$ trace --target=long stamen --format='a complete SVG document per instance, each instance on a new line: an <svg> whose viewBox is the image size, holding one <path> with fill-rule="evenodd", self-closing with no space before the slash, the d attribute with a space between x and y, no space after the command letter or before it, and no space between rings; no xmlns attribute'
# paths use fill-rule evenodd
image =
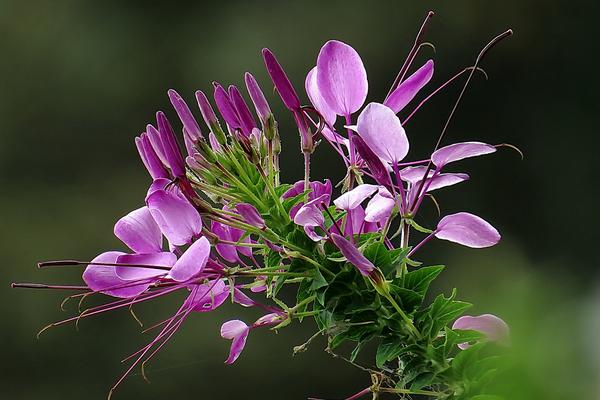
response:
<svg viewBox="0 0 600 400"><path fill-rule="evenodd" d="M496 36L480 51L464 85L446 121L433 151L434 152L438 149L444 137L448 127L462 99L475 72L478 68L479 64L487 53L501 41L513 34L512 28ZM432 163L430 159L422 180L417 191L416 196L418 198L422 190L429 172L431 169Z"/></svg>
<svg viewBox="0 0 600 400"><path fill-rule="evenodd" d="M404 78L413 60L422 44L422 40L425 34L428 23L435 14L433 11L429 11L426 16L421 26L410 51L397 76L396 77L387 94L384 101L387 100L390 95L393 91Z"/></svg>
<svg viewBox="0 0 600 400"><path fill-rule="evenodd" d="M69 290L77 290L90 291L90 289L86 286L59 285L53 285L38 283L11 283L11 287L14 288L40 289L46 289Z"/></svg>
<svg viewBox="0 0 600 400"><path fill-rule="evenodd" d="M71 266L92 265L104 266L127 267L131 267L164 270L169 271L172 267L156 265L141 264L119 263L112 263L89 261L65 260L58 260L54 261L38 262L38 268L53 267Z"/></svg>

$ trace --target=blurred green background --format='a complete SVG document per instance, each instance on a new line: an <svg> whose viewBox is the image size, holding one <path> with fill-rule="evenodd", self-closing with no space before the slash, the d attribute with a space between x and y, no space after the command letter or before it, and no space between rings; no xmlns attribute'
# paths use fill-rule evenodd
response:
<svg viewBox="0 0 600 400"><path fill-rule="evenodd" d="M78 333L72 325L53 329L36 341L35 334L43 325L76 313L75 303L60 311L61 293L9 289L10 282L23 281L79 283L80 270L38 271L34 265L38 260L67 258L88 259L105 250L122 248L111 232L116 219L141 205L149 179L137 156L133 141L160 108L174 119L165 91L173 87L192 103L194 89L210 90L211 81L241 84L244 71L253 71L264 88L269 86L260 55L262 46L274 50L298 89L302 89L305 73L313 66L320 46L331 37L345 41L359 50L370 76L370 100L382 99L404 59L427 9L437 11L426 38L435 44L437 52L425 49L418 61L434 56L437 70L429 91L472 62L479 49L491 38L510 26L516 34L493 50L483 64L491 79L476 77L450 128L445 142L467 140L516 144L526 155L523 161L510 149L457 165L455 169L471 173L472 181L437 194L443 213L469 210L489 220L503 233L503 242L493 249L471 250L444 242L433 245L422 256L427 262L448 264L437 289L446 291L458 286L460 298L477 303L472 313L495 312L510 323L518 361L513 371L513 399L600 399L600 316L598 225L599 78L597 2L575 0L559 1L285 1L154 2L150 1L0 1L0 203L2 231L0 282L1 341L0 397L8 399L102 399L124 368L118 361L148 341L126 311L82 321ZM170 345L149 366L150 386L135 374L117 391L116 399L203 398L292 399L308 397L342 398L369 385L369 376L323 353L324 341L316 341L307 352L293 358L291 350L315 332L309 321L277 333L254 331L240 360L233 366L223 365L230 344L219 337L219 325L228 318L255 318L257 313L230 306L210 315L192 315ZM426 156L434 144L459 88L455 85L427 105L407 126L413 159ZM298 136L276 95L268 95L281 125L284 149L283 178L292 182L302 177ZM341 163L324 144L315 154L314 176L342 179ZM143 320L150 323L175 311L181 299L175 296L138 309ZM431 208L422 223L432 226L436 218Z"/></svg>

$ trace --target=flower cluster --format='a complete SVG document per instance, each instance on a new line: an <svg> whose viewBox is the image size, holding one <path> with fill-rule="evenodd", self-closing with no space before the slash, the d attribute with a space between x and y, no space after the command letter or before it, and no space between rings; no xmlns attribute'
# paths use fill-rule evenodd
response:
<svg viewBox="0 0 600 400"><path fill-rule="evenodd" d="M110 391L114 390L138 364L143 366L168 342L191 313L214 311L227 301L261 310L263 315L250 325L240 320L226 321L221 328L221 336L232 343L226 363L233 363L240 357L251 330L261 328L280 329L310 316L316 321L318 335L326 336L330 353L345 341L357 342L349 360L353 362L367 341L379 340L372 385L363 392L432 395L442 398L462 399L485 389L477 377L458 376L453 361L482 350L489 342L506 343L509 329L500 318L490 315L460 317L470 305L440 294L429 306L424 300L430 283L442 271L442 266L424 267L414 257L433 237L474 248L491 247L501 240L498 231L484 219L465 211L446 215L431 230L416 223L422 204L434 191L469 180L467 173L447 171L451 165L463 159L495 153L497 146L475 141L439 146L425 160L405 161L410 149L406 129L410 117L441 89L466 73L469 81L479 65L465 69L422 100L403 121L398 117L431 81L435 63L430 59L411 74L407 74L421 46L420 35L388 94L381 102L366 103L369 82L361 57L351 46L335 39L324 44L304 82L310 105L304 105L273 52L264 48L263 57L269 77L298 128L305 169L305 178L293 184L280 183L279 160L281 141L277 123L256 78L247 72L244 79L249 103L238 87L213 83L212 103L202 90L195 93L197 105L206 127L202 129L190 106L174 89L167 92L182 129L185 152L180 148L173 126L163 111L135 140L139 155L152 180L142 206L118 220L113 232L129 250L103 252L88 262L68 260L42 262L39 266L86 265L82 276L85 286L53 286L79 292L69 297L83 299L98 293L114 299L47 327L56 326L144 302L179 291L187 291L187 297L173 315L147 329L159 330L154 339L127 358L132 363ZM310 180L310 157L321 141L329 143L347 169L340 194L329 181ZM281 291L296 290L296 304L289 306L279 296ZM19 287L49 287L41 284L14 284ZM305 350L308 342L294 350Z"/></svg>

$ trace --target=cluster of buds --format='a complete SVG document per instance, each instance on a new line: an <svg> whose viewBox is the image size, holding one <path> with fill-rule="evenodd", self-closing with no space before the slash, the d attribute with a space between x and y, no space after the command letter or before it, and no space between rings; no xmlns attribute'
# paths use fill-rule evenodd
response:
<svg viewBox="0 0 600 400"><path fill-rule="evenodd" d="M88 262L69 260L41 262L39 267L84 265L83 286L52 286L57 289L78 291L68 298L84 299L97 293L115 298L108 303L84 310L80 315L51 324L44 329L126 307L184 290L188 296L173 315L145 330L159 330L152 341L125 359L133 361L111 391L139 364L143 367L166 344L192 312L211 312L229 300L242 306L259 308L265 314L249 325L237 319L223 323L220 336L233 342L226 363L233 363L241 354L250 331L257 328L281 329L296 320L328 310L323 291L351 264L359 277L389 303L401 318L405 330L417 341L423 337L410 312L396 299L392 282L409 274L408 267L419 267L413 255L434 237L474 248L491 247L501 239L497 229L481 218L465 211L444 216L433 230L424 228L415 221L423 201L434 191L468 180L467 173L447 172L447 167L458 160L494 153L498 146L474 141L439 147L442 138L428 159L405 162L410 148L405 128L412 115L434 95L461 76L468 75L467 84L479 65L464 69L417 104L402 121L398 116L431 81L435 63L430 59L409 76L408 71L422 45L422 31L384 101L365 104L368 94L367 73L360 56L350 45L334 40L324 43L304 85L311 105L304 105L273 52L265 48L262 53L270 79L297 126L305 165L305 178L293 184L281 184L279 171L280 137L277 123L255 76L246 72L244 81L254 112L238 87L213 83L213 98L220 120L205 92L196 91L195 98L206 128L202 128L182 95L170 89L168 95L181 124L185 153L180 147L172 125L162 111L134 141L142 161L152 179L143 206L118 219L113 232L130 250L104 252ZM347 169L340 195L335 195L331 181L310 181L310 157L322 140L330 144ZM490 340L505 340L507 327L497 316L459 318L453 328L483 332ZM404 257L391 274L366 254L365 247L375 241L391 252L399 249ZM309 294L290 307L277 297L279 289L294 283ZM411 230L425 237L411 246ZM51 287L39 284L13 284L17 287ZM251 298L263 292L265 302Z"/></svg>

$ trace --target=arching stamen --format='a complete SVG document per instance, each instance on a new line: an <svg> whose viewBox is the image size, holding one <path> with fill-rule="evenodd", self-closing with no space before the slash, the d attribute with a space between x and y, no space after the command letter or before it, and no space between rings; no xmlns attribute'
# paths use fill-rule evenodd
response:
<svg viewBox="0 0 600 400"><path fill-rule="evenodd" d="M385 98L384 102L388 99L390 95L400 82L402 82L411 64L418 52L421 46L423 37L424 37L428 23L435 14L433 11L429 11L426 16L421 26L410 51L398 74L394 80Z"/></svg>
<svg viewBox="0 0 600 400"><path fill-rule="evenodd" d="M524 154L517 146L507 143L501 143L493 146L497 148L503 147L507 147L512 149L519 153L522 161L524 158Z"/></svg>
<svg viewBox="0 0 600 400"><path fill-rule="evenodd" d="M432 153L438 149L444 137L448 127L473 76L475 71L478 69L479 64L487 53L501 41L506 38L512 35L513 31L510 29L493 38L480 52L477 57L473 67L470 72L466 81L444 125L434 149ZM432 164L431 159L427 166L427 167L416 194L416 198L418 198L422 190L429 172L431 169Z"/></svg>
<svg viewBox="0 0 600 400"><path fill-rule="evenodd" d="M328 209L325 203L323 202L320 203L320 204L323 209L330 218L332 222L339 234L343 236L343 233L340 228L333 216Z"/></svg>
<svg viewBox="0 0 600 400"><path fill-rule="evenodd" d="M485 79L487 80L488 76L486 72L481 68L477 67L478 68L472 67L467 67L453 76L430 94L417 105L413 111L400 123L404 126L422 106L426 103L433 97L441 91L447 86L465 73L474 69L484 74Z"/></svg>

